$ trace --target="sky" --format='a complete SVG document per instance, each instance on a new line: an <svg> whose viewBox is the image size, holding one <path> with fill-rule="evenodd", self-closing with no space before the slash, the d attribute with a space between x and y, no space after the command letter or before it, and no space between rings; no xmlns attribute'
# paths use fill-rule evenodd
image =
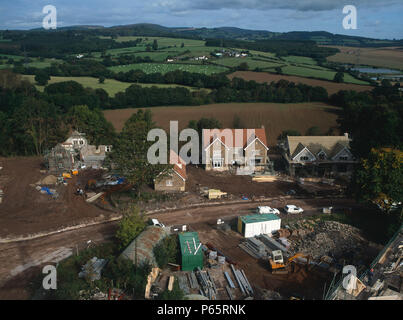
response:
<svg viewBox="0 0 403 320"><path fill-rule="evenodd" d="M57 26L62 27L74 25L96 25L109 26L139 23L154 23L169 27L221 27L226 26L278 32L299 31L328 31L334 33L383 39L403 39L403 0L251 0L111 0L8 0L0 0L0 29L29 29L42 27L42 21L46 14L42 13L43 7L47 5L54 5L57 10ZM344 17L343 10L344 5L354 5L357 10L357 29L344 29L342 23Z"/></svg>

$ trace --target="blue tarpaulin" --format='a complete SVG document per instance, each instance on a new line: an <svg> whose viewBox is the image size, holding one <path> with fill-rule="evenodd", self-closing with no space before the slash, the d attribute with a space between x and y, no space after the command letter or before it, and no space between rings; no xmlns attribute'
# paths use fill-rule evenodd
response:
<svg viewBox="0 0 403 320"><path fill-rule="evenodd" d="M49 189L48 187L42 187L41 190L46 191L47 194L49 195L53 195L53 194Z"/></svg>

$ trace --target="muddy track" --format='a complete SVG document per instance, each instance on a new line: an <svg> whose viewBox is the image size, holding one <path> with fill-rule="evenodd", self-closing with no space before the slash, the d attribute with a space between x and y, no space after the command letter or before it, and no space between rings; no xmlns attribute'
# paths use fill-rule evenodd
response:
<svg viewBox="0 0 403 320"><path fill-rule="evenodd" d="M53 263L61 260L78 249L81 250L87 246L87 241L91 240L96 243L104 242L111 239L116 231L117 226L117 222L111 222L56 234L32 240L16 242L12 243L0 244L0 286L4 286L0 291L0 299L11 293L14 285L11 279L17 276L21 278L20 283L24 284L24 272L29 276L33 276L29 272L30 269L50 263ZM214 223L219 218L227 220L235 218L237 216L252 213L257 203L247 203L219 205L204 207L177 210L151 214L149 216L158 219L167 225L175 225L186 224L190 226L203 222L209 222ZM305 210L304 214L294 218L297 219L317 213L324 206L346 206L353 207L356 205L353 200L347 199L298 199L293 200L287 199L277 199L272 201L260 203L266 205L270 205L274 207L282 207L287 203L291 203L302 206ZM19 288L20 292L24 288Z"/></svg>

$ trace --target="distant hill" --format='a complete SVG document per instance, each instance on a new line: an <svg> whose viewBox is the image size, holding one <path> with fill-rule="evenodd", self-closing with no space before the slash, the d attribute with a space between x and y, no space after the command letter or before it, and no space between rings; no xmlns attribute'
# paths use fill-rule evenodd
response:
<svg viewBox="0 0 403 320"><path fill-rule="evenodd" d="M79 30L95 34L109 36L156 36L177 37L197 39L220 39L243 40L277 40L300 41L315 41L317 44L326 45L360 46L365 47L396 46L403 46L403 39L399 40L386 40L338 34L334 34L324 31L295 31L283 33L263 30L252 30L233 27L202 28L184 27L166 27L156 24L142 23L132 24L109 27L84 25L80 26L72 26L59 28L60 31L67 30Z"/></svg>

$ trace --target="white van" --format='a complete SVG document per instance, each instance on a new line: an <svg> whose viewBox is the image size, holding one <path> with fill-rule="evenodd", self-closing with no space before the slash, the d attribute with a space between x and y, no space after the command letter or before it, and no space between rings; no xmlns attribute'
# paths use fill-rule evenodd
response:
<svg viewBox="0 0 403 320"><path fill-rule="evenodd" d="M260 214L276 214L276 215L280 214L280 211L278 209L269 207L270 206L260 206L258 207L257 208L257 213Z"/></svg>
<svg viewBox="0 0 403 320"><path fill-rule="evenodd" d="M164 224L160 222L156 219L151 219L152 222L154 226L158 226L164 228L165 226Z"/></svg>
<svg viewBox="0 0 403 320"><path fill-rule="evenodd" d="M285 212L289 213L290 214L299 214L303 212L304 210L301 208L294 205L286 205L284 208Z"/></svg>

